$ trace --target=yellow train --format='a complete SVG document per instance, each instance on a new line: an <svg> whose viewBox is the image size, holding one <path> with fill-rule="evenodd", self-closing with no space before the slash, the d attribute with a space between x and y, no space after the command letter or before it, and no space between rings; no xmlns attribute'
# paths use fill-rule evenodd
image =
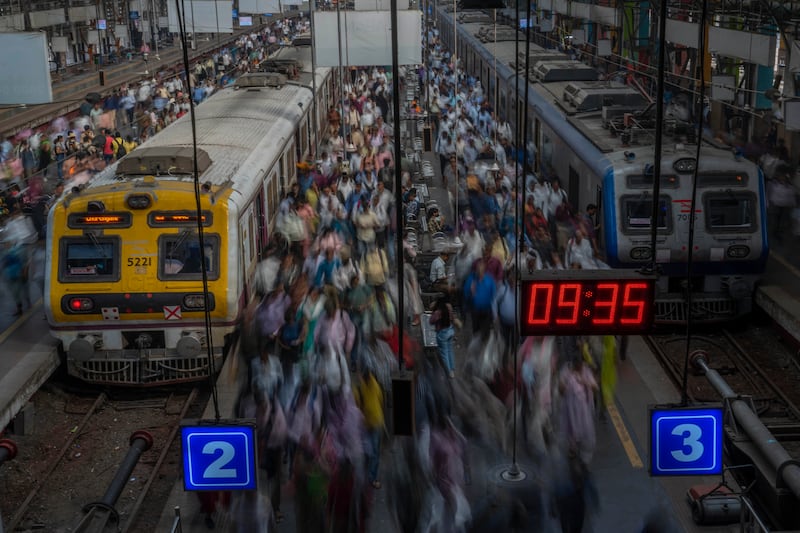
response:
<svg viewBox="0 0 800 533"><path fill-rule="evenodd" d="M155 385L204 379L209 373L208 344L204 318L203 265L207 274L213 357L217 370L248 298L257 263L266 244L277 211L281 189L296 179L296 162L311 152L336 88L329 68L307 69L311 51L306 48L288 48L281 51L281 61L297 63L299 78L292 81L278 73L256 73L242 76L234 87L223 89L196 108L197 157L204 242L201 251L193 174L193 152L190 119L187 115L96 176L89 183L63 196L52 208L48 216L47 251L49 262L46 278L45 303L51 334L62 342L69 374L89 382L122 385Z"/></svg>

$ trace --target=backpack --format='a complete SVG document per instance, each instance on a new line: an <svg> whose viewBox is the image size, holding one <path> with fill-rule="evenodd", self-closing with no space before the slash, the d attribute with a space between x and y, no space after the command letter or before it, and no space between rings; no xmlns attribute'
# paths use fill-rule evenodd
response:
<svg viewBox="0 0 800 533"><path fill-rule="evenodd" d="M127 154L127 150L125 149L124 144L121 138L116 138L115 142L117 146L116 153L117 158L120 158Z"/></svg>

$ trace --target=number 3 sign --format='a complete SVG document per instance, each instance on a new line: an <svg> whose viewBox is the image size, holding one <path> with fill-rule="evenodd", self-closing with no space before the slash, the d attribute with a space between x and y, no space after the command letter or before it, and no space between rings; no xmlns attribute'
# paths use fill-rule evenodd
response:
<svg viewBox="0 0 800 533"><path fill-rule="evenodd" d="M229 421L237 425L220 425L213 423L205 425L181 425L181 436L185 491L242 490L251 490L256 488L255 432L254 425L244 424L239 421Z"/></svg>
<svg viewBox="0 0 800 533"><path fill-rule="evenodd" d="M722 410L718 408L709 408L664 409L652 408L651 413L651 474L665 476L719 474L722 470Z"/></svg>

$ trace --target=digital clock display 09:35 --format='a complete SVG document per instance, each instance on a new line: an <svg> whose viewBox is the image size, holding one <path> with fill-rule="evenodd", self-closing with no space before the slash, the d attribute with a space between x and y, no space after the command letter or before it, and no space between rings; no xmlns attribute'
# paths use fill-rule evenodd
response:
<svg viewBox="0 0 800 533"><path fill-rule="evenodd" d="M521 282L520 326L522 335L638 334L649 331L653 320L653 309L654 279L645 277L634 277L630 279L611 278L607 276L597 279L583 279L574 277L569 278L525 280Z"/></svg>

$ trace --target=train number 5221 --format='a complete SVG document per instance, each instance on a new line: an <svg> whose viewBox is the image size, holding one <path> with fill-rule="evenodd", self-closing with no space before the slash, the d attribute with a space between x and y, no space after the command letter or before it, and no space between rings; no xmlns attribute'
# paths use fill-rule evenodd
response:
<svg viewBox="0 0 800 533"><path fill-rule="evenodd" d="M128 257L127 260L127 266L131 267L148 266L152 265L152 257Z"/></svg>

